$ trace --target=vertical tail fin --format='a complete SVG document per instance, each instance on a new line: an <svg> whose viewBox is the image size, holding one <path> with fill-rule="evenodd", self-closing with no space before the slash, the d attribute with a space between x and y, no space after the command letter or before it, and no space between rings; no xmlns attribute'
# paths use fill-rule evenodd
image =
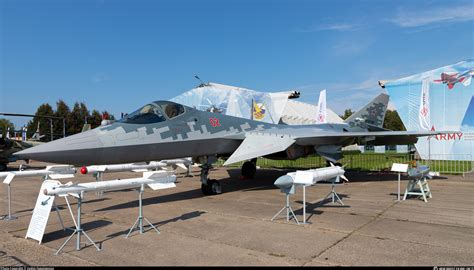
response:
<svg viewBox="0 0 474 270"><path fill-rule="evenodd" d="M389 100L389 95L382 93L379 95L370 102L368 104L345 120L345 123L349 124L352 127L363 127L367 128L367 126L382 128Z"/></svg>
<svg viewBox="0 0 474 270"><path fill-rule="evenodd" d="M321 123L319 124L326 123L327 123L327 118L326 99L326 91L325 89L320 92L320 94L318 104L318 112L316 118L316 123Z"/></svg>

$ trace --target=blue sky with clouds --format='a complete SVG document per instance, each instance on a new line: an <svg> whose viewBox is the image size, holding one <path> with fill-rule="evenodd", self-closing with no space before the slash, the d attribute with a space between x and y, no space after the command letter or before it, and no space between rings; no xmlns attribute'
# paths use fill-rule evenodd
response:
<svg viewBox="0 0 474 270"><path fill-rule="evenodd" d="M117 116L122 112L129 112L152 100L169 99L196 86L198 82L193 75L198 74L203 80L244 87L259 91L274 91L298 89L302 92L302 101L315 102L321 89L327 89L328 107L339 113L348 108L357 109L382 90L377 85L378 80L399 78L465 60L474 58L474 1L391 1L379 0L361 1L237 0L217 1L85 0L51 1L1 0L0 5L0 112L34 113L39 104L46 102L53 104L59 99L65 100L71 107L75 101L85 102L91 109L108 110ZM28 119L11 119L18 125L26 123Z"/></svg>

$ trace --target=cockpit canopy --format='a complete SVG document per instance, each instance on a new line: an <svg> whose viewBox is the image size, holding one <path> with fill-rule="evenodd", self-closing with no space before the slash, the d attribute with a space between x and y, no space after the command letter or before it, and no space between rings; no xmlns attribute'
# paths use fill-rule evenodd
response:
<svg viewBox="0 0 474 270"><path fill-rule="evenodd" d="M183 105L167 101L156 101L142 107L139 109L123 117L120 122L132 124L145 124L162 122L164 121L173 119L185 113L185 108Z"/></svg>

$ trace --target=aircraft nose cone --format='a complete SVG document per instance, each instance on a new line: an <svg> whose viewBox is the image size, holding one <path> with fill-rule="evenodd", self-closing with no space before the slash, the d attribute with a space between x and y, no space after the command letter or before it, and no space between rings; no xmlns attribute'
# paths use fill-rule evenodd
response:
<svg viewBox="0 0 474 270"><path fill-rule="evenodd" d="M96 150L102 146L95 133L92 129L91 131L81 133L57 140L39 145L14 153L14 155L20 159L29 159L64 164L77 164L87 163L88 160L92 160L98 156Z"/></svg>

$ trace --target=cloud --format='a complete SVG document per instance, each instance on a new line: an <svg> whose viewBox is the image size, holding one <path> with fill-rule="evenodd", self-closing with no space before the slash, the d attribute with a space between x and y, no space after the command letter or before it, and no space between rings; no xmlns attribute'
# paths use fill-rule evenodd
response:
<svg viewBox="0 0 474 270"><path fill-rule="evenodd" d="M440 7L430 8L419 10L411 10L399 9L399 10L395 17L388 19L388 21L397 25L404 28L409 28L427 26L436 24L460 22L470 21L474 20L474 4L471 2L469 3L455 6L451 5Z"/></svg>
<svg viewBox="0 0 474 270"><path fill-rule="evenodd" d="M328 24L316 25L302 29L297 29L297 32L308 33L312 32L327 31L337 31L341 32L348 31L353 31L361 29L364 25L358 24L339 23L335 23L333 24Z"/></svg>

